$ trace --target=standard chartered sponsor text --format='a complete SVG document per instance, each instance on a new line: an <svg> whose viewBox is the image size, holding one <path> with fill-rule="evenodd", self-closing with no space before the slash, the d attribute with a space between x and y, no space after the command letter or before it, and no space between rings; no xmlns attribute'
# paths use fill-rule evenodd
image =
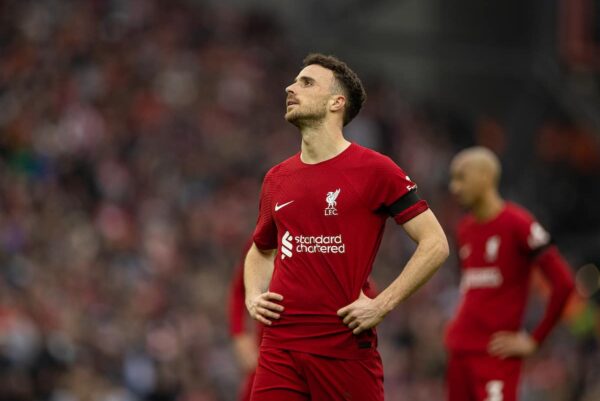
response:
<svg viewBox="0 0 600 401"><path fill-rule="evenodd" d="M296 253L345 253L345 245L341 234L335 235L327 236L328 235L310 236L298 235L293 238L296 244Z"/></svg>
<svg viewBox="0 0 600 401"><path fill-rule="evenodd" d="M306 253L313 254L317 253L328 254L344 254L346 250L342 235L324 235L312 236L300 235L292 236L287 230L282 238L281 255L282 259L293 257L293 253Z"/></svg>

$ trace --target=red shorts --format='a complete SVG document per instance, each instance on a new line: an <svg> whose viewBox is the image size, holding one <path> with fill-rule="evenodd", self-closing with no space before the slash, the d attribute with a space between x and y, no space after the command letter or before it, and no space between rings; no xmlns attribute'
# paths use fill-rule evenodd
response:
<svg viewBox="0 0 600 401"><path fill-rule="evenodd" d="M447 370L447 379L448 401L516 401L522 360L517 358L502 359L485 354L454 353L450 355Z"/></svg>
<svg viewBox="0 0 600 401"><path fill-rule="evenodd" d="M256 374L251 397L251 401L380 401L384 401L383 382L383 371L381 359L376 351L370 359L353 360L337 359L300 352L273 348L261 347Z"/></svg>

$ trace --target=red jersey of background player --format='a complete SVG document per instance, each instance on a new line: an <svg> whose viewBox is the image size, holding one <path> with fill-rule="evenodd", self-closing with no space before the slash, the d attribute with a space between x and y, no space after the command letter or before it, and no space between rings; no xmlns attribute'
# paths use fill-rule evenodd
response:
<svg viewBox="0 0 600 401"><path fill-rule="evenodd" d="M288 349L338 358L355 359L371 355L376 346L376 336L373 329L354 336L335 311L357 299L366 282L380 243L386 218L392 214L398 224L402 224L428 209L426 202L419 199L415 192L416 186L395 163L385 156L356 144L351 144L347 149L334 158L315 164L304 164L297 154L269 171L264 180L260 204L260 214L254 237L255 245L261 249L278 249L269 290L282 295L285 312L272 325L264 328L262 346ZM402 205L396 202L402 198Z"/></svg>
<svg viewBox="0 0 600 401"><path fill-rule="evenodd" d="M507 201L502 211L492 220L478 223L472 215L465 217L458 226L457 238L462 275L461 284L462 300L455 318L449 327L446 336L446 346L453 351L470 351L485 352L494 333L501 331L520 331L530 285L531 270L537 258L546 257L558 257L556 249L550 245L550 237L537 221L524 209ZM531 334L538 344L542 342L560 316L564 302L572 287L572 280L565 263L540 263L543 275L549 280L553 289L544 317Z"/></svg>

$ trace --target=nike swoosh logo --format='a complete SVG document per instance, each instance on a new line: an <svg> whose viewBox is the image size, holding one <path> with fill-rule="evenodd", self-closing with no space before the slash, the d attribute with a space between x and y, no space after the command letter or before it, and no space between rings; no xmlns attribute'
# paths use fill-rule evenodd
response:
<svg viewBox="0 0 600 401"><path fill-rule="evenodd" d="M277 213L277 211L286 206L294 202L294 200L287 202L283 204L279 205L276 202L275 209L274 209Z"/></svg>

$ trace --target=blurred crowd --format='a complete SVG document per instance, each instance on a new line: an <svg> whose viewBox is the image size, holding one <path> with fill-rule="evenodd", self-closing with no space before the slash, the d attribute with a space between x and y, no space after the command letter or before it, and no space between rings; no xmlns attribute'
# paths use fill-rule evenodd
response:
<svg viewBox="0 0 600 401"><path fill-rule="evenodd" d="M0 401L159 401L233 401L240 378L227 333L226 299L233 268L256 221L261 177L269 168L299 150L299 136L283 119L285 86L294 78L303 56L292 49L285 26L269 13L194 2L148 0L82 1L67 0L0 1ZM447 166L452 155L463 146L478 143L493 147L506 163L511 161L510 138L499 119L463 117L428 104L411 104L383 78L365 74L369 98L362 113L347 129L348 138L392 156L415 181L450 235L460 212L447 193ZM600 262L600 254L582 253L576 242L599 237L600 167L598 136L567 120L550 118L532 133L533 153L526 155L527 169L507 174L506 191L534 210L564 243L573 267ZM456 303L458 274L455 260L450 260L433 280L384 322L379 332L385 367L387 400L442 400L445 357L440 334ZM585 298L527 367L523 389L526 400L597 400L600 359L595 333L598 320L592 301ZM413 248L401 231L390 223L375 265L375 279L382 288L396 275ZM533 322L544 304L533 302Z"/></svg>

